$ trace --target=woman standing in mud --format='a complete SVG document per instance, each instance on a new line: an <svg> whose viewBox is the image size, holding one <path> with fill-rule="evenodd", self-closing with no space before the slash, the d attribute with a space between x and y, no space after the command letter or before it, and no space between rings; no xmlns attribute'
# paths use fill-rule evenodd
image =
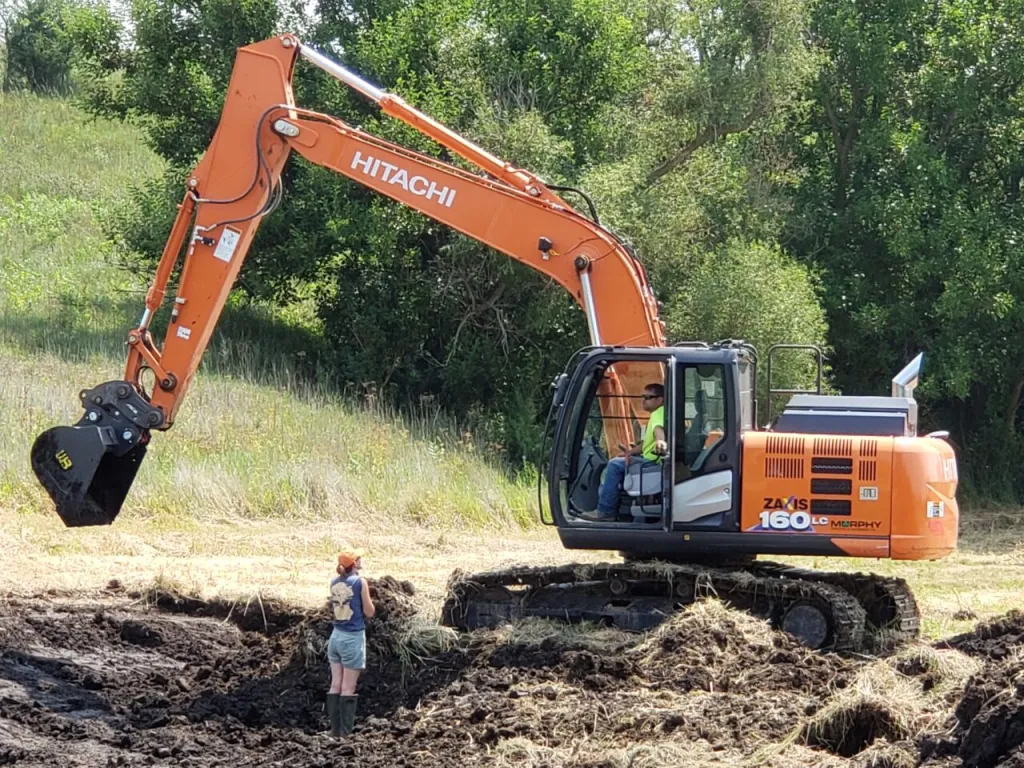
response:
<svg viewBox="0 0 1024 768"><path fill-rule="evenodd" d="M375 609L366 579L360 575L362 551L345 551L338 555L337 576L330 584L330 599L333 616L333 630L328 643L327 653L331 674L331 684L327 698L327 707L332 736L337 737L350 734L354 728L357 703L356 687L360 674L365 668L366 651L365 632L365 619L374 617Z"/></svg>

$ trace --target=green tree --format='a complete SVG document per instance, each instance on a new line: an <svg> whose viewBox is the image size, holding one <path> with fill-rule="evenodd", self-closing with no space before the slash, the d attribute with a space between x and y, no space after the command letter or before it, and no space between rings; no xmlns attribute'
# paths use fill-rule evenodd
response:
<svg viewBox="0 0 1024 768"><path fill-rule="evenodd" d="M794 250L821 267L839 385L857 392L883 392L891 375L919 350L926 351L926 374L920 391L925 425L951 429L967 468L963 475L975 493L1024 499L1024 485L1016 465L1021 454L1019 410L1024 380L1024 358L1016 341L1021 331L1021 191L1024 170L1020 150L1024 120L1024 5L1019 0L999 4L970 0L940 3L917 1L859 3L831 0L818 3L814 32L830 56L816 86L816 103L799 135L805 172L790 230Z"/></svg>
<svg viewBox="0 0 1024 768"><path fill-rule="evenodd" d="M71 87L71 59L73 48L62 22L64 7L63 0L31 0L24 7L16 10L6 23L5 38L6 59L4 89L25 88L40 93L67 94Z"/></svg>
<svg viewBox="0 0 1024 768"><path fill-rule="evenodd" d="M670 324L678 339L717 339L742 338L755 346L760 354L758 403L768 405L766 372L767 350L775 343L822 345L827 331L824 312L817 296L818 286L808 269L774 245L734 240L696 260L688 279L671 297L667 307ZM772 385L777 388L809 387L817 375L814 357L807 353L779 354L773 362ZM777 414L787 397L773 403L773 412ZM761 407L759 416L763 419L767 413L766 407Z"/></svg>
<svg viewBox="0 0 1024 768"><path fill-rule="evenodd" d="M5 44L4 89L27 88L38 92L62 94L87 92L96 86L96 81L125 66L124 31L120 21L105 3L82 0L36 0L23 4L18 0L0 0L0 33Z"/></svg>

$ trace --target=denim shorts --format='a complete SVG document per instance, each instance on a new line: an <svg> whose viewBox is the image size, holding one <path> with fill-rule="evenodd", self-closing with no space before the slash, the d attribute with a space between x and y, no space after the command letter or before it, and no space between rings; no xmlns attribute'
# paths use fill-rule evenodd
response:
<svg viewBox="0 0 1024 768"><path fill-rule="evenodd" d="M344 631L334 628L328 642L327 653L329 662L341 664L346 668L356 670L364 670L366 665L366 653L365 630L354 632Z"/></svg>

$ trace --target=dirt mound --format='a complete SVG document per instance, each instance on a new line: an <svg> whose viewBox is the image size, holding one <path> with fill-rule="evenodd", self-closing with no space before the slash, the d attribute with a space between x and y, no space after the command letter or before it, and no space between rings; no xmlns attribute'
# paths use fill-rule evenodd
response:
<svg viewBox="0 0 1024 768"><path fill-rule="evenodd" d="M973 658L978 666L968 678L954 704L952 718L954 726L951 732L926 735L921 741L922 765L954 765L966 768L1024 768L1024 612L1014 610L1004 615L980 624L972 631L948 639L935 645L941 648L952 648Z"/></svg>
<svg viewBox="0 0 1024 768"><path fill-rule="evenodd" d="M980 624L972 631L942 641L941 645L959 650L970 655L996 660L1006 658L1024 646L1024 611L1013 610L1004 615Z"/></svg>
<svg viewBox="0 0 1024 768"><path fill-rule="evenodd" d="M317 755L313 745L324 725L323 706L329 676L322 652L331 627L325 613L310 613L263 600L245 602L210 601L164 592L149 592L101 602L79 603L26 599L7 601L0 616L0 765L121 765L163 762L202 765L274 762L295 751ZM387 716L407 702L414 706L424 691L444 679L444 663L411 681L402 681L391 658L381 658L369 674L359 710L364 717ZM382 620L373 628L381 644L408 611L409 586L389 579L373 585ZM249 756L252 749L268 758Z"/></svg>
<svg viewBox="0 0 1024 768"><path fill-rule="evenodd" d="M1019 653L1006 661L990 663L979 673L971 678L955 713L960 733L958 753L967 768L992 768L1006 761L1019 760L1024 742L1024 654Z"/></svg>
<svg viewBox="0 0 1024 768"><path fill-rule="evenodd" d="M326 610L308 612L258 598L239 602L217 602L164 593L102 595L89 600L26 599L9 601L0 612L0 765L334 765L355 760L369 768L430 763L476 766L511 760L518 765L639 765L637 755L727 754L739 759L787 738L796 725L818 710L829 691L847 684L856 663L828 654L813 654L763 623L714 602L698 602L647 637L538 621L455 639L447 630L425 623L416 611L413 585L383 578L371 584L379 616L371 623L369 668L360 687L357 732L342 744L326 739L323 705L329 679L323 648L331 628ZM833 756L793 746L813 756L812 764L828 765Z"/></svg>
<svg viewBox="0 0 1024 768"><path fill-rule="evenodd" d="M798 691L811 695L820 695L833 686L844 687L852 666L838 656L812 652L788 635L771 630L766 622L728 608L719 601L702 601L660 625L639 650L646 676L662 687L674 690L747 691L753 688L764 691Z"/></svg>
<svg viewBox="0 0 1024 768"><path fill-rule="evenodd" d="M1024 768L1024 750L1019 750L998 765L997 768Z"/></svg>

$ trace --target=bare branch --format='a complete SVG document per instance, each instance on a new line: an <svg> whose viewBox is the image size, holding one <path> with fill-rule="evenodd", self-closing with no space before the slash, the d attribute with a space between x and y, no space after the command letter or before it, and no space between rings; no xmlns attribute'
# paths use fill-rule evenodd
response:
<svg viewBox="0 0 1024 768"><path fill-rule="evenodd" d="M668 159L664 161L653 169L647 177L647 187L651 186L665 176L686 163L693 154L704 146L722 139L731 134L740 133L747 130L759 119L768 112L769 100L765 99L741 120L731 123L709 126L702 131L693 139L682 147Z"/></svg>
<svg viewBox="0 0 1024 768"><path fill-rule="evenodd" d="M478 305L473 299L473 305L467 313L461 320L453 337L449 351L441 367L445 367L449 364L457 349L459 338L466 324L472 320L476 319L489 310L493 310L497 313L501 312L496 305L506 289L506 284L502 282L498 284L490 296ZM507 335L502 327L502 334L507 340ZM500 313L499 315L499 326L501 326ZM467 283L467 290L470 290Z"/></svg>

